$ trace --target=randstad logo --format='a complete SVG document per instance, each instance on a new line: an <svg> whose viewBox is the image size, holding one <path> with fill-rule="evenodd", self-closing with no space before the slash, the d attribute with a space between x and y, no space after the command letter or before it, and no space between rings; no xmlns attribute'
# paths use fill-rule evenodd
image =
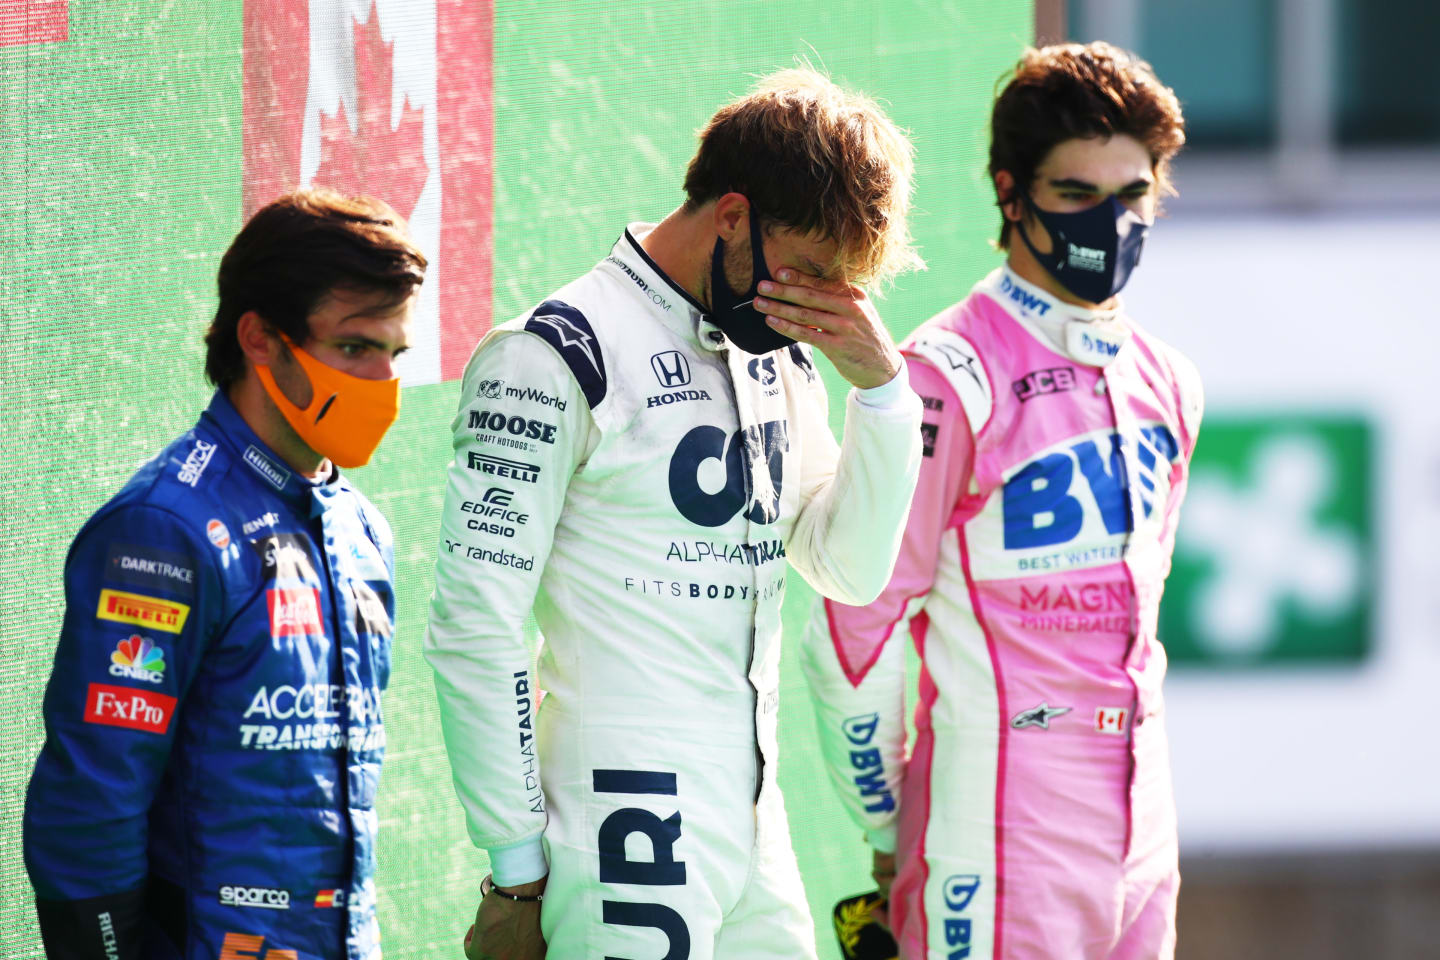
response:
<svg viewBox="0 0 1440 960"><path fill-rule="evenodd" d="M158 684L162 682L165 664L163 651L150 639L133 634L129 638L119 642L115 651L111 653L111 665L108 671L112 676L130 678Z"/></svg>

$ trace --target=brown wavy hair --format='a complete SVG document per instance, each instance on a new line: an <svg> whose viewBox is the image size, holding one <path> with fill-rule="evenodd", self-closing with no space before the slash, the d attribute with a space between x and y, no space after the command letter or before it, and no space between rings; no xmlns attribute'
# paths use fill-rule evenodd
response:
<svg viewBox="0 0 1440 960"><path fill-rule="evenodd" d="M1131 53L1104 42L1071 43L1026 49L997 98L992 111L989 173L992 180L1001 169L1010 172L1022 196L1030 190L1037 169L1055 146L1070 139L1107 138L1128 134L1148 149L1161 196L1175 193L1170 178L1170 162L1185 143L1184 121L1176 94L1158 80L1150 64ZM998 247L1008 248L1011 223L1003 215ZM996 198L1001 207L1014 198L1008 195Z"/></svg>
<svg viewBox="0 0 1440 960"><path fill-rule="evenodd" d="M206 373L212 383L223 388L243 377L246 363L236 335L239 318L249 310L258 313L268 324L301 346L310 339L308 317L334 289L384 295L381 310L400 305L423 281L427 260L410 238L405 222L386 202L366 196L346 196L322 187L288 193L260 209L243 227L221 260L217 281L220 305L204 337L207 348Z"/></svg>
<svg viewBox="0 0 1440 960"><path fill-rule="evenodd" d="M746 196L762 222L837 241L837 260L828 266L831 274L853 283L883 282L906 270L924 267L909 236L908 220L913 178L913 146L872 100L841 88L815 70L800 68L776 72L762 79L751 93L721 108L699 133L700 144L684 178L687 211L734 191Z"/></svg>

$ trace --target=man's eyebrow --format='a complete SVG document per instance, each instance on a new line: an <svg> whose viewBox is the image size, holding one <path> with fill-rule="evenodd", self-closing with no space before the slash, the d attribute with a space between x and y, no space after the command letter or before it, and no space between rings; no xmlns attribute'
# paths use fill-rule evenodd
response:
<svg viewBox="0 0 1440 960"><path fill-rule="evenodd" d="M391 350L388 345L372 338L357 334L338 333L337 339L345 342L362 344L366 346L383 352ZM393 352L395 356L410 350L409 345L398 347Z"/></svg>
<svg viewBox="0 0 1440 960"><path fill-rule="evenodd" d="M809 271L818 278L825 279L827 271L813 260L807 256L800 257Z"/></svg>
<svg viewBox="0 0 1440 960"><path fill-rule="evenodd" d="M1067 189L1085 192L1098 192L1099 188L1095 184L1076 178L1063 178L1059 179L1051 179L1050 185L1058 189ZM1153 181L1148 178L1141 177L1127 184L1116 192L1127 192L1132 190L1147 189L1151 186Z"/></svg>

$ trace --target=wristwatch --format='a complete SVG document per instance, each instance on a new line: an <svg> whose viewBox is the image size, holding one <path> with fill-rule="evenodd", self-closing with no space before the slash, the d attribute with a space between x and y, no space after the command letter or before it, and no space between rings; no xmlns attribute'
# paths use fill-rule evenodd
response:
<svg viewBox="0 0 1440 960"><path fill-rule="evenodd" d="M541 902L544 894L528 895L518 895L507 892L497 887L493 882L493 874L487 874L482 881L481 887L482 899L492 893L515 902Z"/></svg>

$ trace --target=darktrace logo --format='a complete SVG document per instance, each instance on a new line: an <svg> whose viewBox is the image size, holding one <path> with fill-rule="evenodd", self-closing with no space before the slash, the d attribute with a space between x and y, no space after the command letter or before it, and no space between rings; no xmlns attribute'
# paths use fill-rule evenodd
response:
<svg viewBox="0 0 1440 960"><path fill-rule="evenodd" d="M499 379L487 379L480 382L477 389L477 397L488 399L498 399L502 396L502 392L504 388L504 381Z"/></svg>

